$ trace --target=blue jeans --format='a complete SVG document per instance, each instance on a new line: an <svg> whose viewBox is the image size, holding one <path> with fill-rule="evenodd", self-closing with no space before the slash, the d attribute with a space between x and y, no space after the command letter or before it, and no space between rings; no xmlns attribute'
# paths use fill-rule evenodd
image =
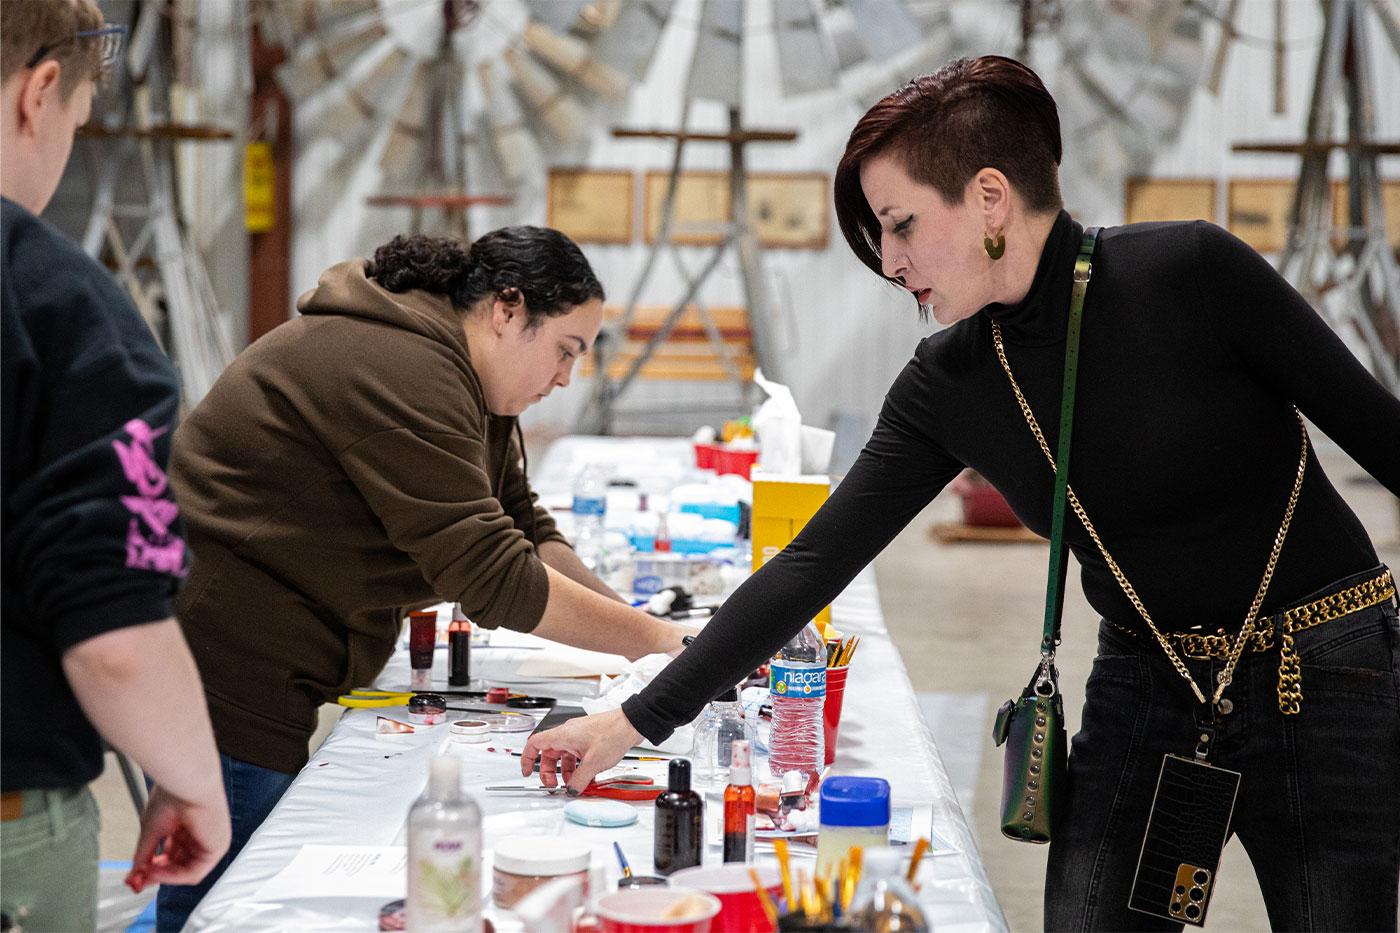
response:
<svg viewBox="0 0 1400 933"><path fill-rule="evenodd" d="M161 885L158 890L156 929L162 933L180 931L200 901L233 861L294 780L294 776L237 760L220 754L225 791L229 806L232 828L232 838L228 852L201 882L195 885Z"/></svg>
<svg viewBox="0 0 1400 933"><path fill-rule="evenodd" d="M1296 633L1294 645L1301 660L1301 711L1283 716L1278 708L1278 620L1272 651L1243 654L1225 697L1233 707L1219 716L1211 762L1242 774L1229 831L1241 841L1255 869L1272 928L1280 930L1396 930L1400 864L1400 633L1394 599ZM1128 901L1164 753L1190 756L1194 748L1194 697L1155 639L1127 635L1105 622L1100 626L1098 652L1086 685L1081 731L1072 740L1067 787L1049 854L1044 921L1046 930L1182 930L1183 924L1128 909ZM1209 693L1226 661L1185 661L1195 682ZM1374 571L1347 578L1300 603L1376 576Z"/></svg>

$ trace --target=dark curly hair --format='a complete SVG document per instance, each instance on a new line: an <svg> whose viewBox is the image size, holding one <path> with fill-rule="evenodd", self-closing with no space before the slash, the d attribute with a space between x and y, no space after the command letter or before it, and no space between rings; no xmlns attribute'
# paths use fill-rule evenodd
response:
<svg viewBox="0 0 1400 933"><path fill-rule="evenodd" d="M396 237L376 250L368 275L392 293L417 289L448 296L456 307L465 312L485 296L496 295L507 301L514 300L513 289L523 296L529 328L537 327L549 316L563 315L592 298L605 299L605 291L581 250L568 236L554 229L531 226L513 226L490 231L465 248L459 239L421 234Z"/></svg>

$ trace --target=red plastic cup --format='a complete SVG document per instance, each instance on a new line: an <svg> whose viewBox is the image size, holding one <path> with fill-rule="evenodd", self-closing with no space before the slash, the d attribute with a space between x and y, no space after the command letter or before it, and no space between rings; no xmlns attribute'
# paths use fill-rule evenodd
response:
<svg viewBox="0 0 1400 933"><path fill-rule="evenodd" d="M823 716L825 755L825 764L830 765L834 760L840 719L849 667L828 668L827 674Z"/></svg>
<svg viewBox="0 0 1400 933"><path fill-rule="evenodd" d="M719 474L736 474L746 479L750 478L752 469L758 458L759 451L752 449L734 449L722 448L715 454L714 467Z"/></svg>
<svg viewBox="0 0 1400 933"><path fill-rule="evenodd" d="M721 449L720 445L711 443L695 443L694 448L697 468L704 469L713 469L715 465L715 459L719 450Z"/></svg>
<svg viewBox="0 0 1400 933"><path fill-rule="evenodd" d="M696 889L675 887L641 887L622 890L602 896L593 907L602 933L710 933L715 928L714 919L721 911L721 901L713 895ZM680 917L666 917L668 913L692 898L696 909L687 911Z"/></svg>
<svg viewBox="0 0 1400 933"><path fill-rule="evenodd" d="M749 864L730 863L711 867L697 866L680 870L669 876L673 883L707 892L718 898L721 904L720 913L713 919L712 928L717 931L753 931L757 933L771 933L776 929L768 920L749 874L750 870L757 870L760 881L776 906L782 893L780 872L776 866L757 867Z"/></svg>

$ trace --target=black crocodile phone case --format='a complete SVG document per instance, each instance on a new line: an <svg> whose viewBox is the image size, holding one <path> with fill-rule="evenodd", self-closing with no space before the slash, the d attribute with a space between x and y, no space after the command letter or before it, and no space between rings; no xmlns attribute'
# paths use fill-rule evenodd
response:
<svg viewBox="0 0 1400 933"><path fill-rule="evenodd" d="M1129 902L1131 909L1198 926L1203 924L1229 826L1241 774L1177 755L1165 755Z"/></svg>

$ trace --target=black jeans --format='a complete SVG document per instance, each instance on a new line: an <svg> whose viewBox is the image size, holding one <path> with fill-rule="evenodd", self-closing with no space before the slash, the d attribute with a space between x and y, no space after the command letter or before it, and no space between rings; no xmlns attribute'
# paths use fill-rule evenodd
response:
<svg viewBox="0 0 1400 933"><path fill-rule="evenodd" d="M1400 878L1400 631L1393 599L1298 633L1294 638L1302 669L1300 713L1286 716L1278 711L1278 621L1272 651L1243 654L1225 697L1234 707L1220 718L1212 763L1242 773L1231 825L1254 865L1273 930L1396 930ZM1128 909L1127 905L1163 755L1193 753L1196 700L1155 639L1130 636L1105 622L1099 628L1099 651L1087 682L1081 729L1071 743L1067 789L1049 854L1044 917L1046 930L1182 930L1183 924ZM1208 696L1225 661L1185 661L1195 681ZM1347 578L1302 603L1376 576L1372 571Z"/></svg>

